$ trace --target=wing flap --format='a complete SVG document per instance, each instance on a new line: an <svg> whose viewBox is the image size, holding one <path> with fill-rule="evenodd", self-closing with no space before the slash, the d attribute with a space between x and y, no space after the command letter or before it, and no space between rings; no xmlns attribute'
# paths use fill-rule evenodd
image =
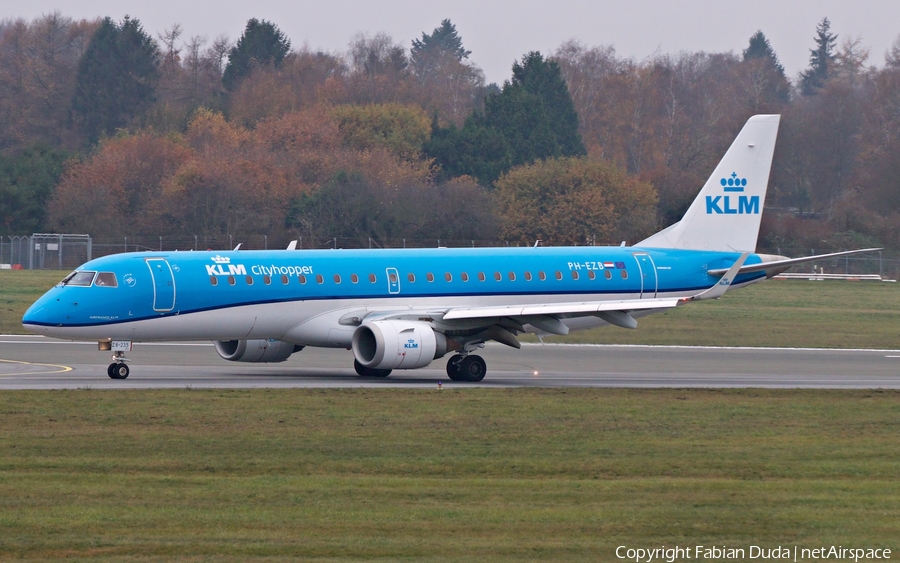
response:
<svg viewBox="0 0 900 563"><path fill-rule="evenodd" d="M548 315L587 315L607 311L627 311L668 308L675 307L691 298L656 298L652 299L640 299L605 301L595 301L505 306L465 307L455 307L448 310L443 316L443 320L452 320L495 317L526 317Z"/></svg>

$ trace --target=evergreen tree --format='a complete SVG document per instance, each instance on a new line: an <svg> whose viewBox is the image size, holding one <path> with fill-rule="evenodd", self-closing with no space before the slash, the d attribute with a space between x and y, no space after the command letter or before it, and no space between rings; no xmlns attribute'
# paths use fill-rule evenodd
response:
<svg viewBox="0 0 900 563"><path fill-rule="evenodd" d="M160 53L155 43L143 30L138 20L126 16L121 25L117 25L108 17L101 22L79 63L76 80L76 89L72 101L72 107L75 118L90 141L95 141L103 134L109 135L143 113L154 102L156 87L159 79Z"/></svg>
<svg viewBox="0 0 900 563"><path fill-rule="evenodd" d="M578 129L578 117L557 63L545 60L539 52L531 52L513 65L513 79L505 83L501 92L486 99L483 113L476 113L469 117L462 128L441 129L434 123L431 141L425 147L426 153L435 159L447 176L456 176L466 174L474 176L483 184L488 185L514 166L548 158L564 156L580 156L586 154Z"/></svg>
<svg viewBox="0 0 900 563"><path fill-rule="evenodd" d="M255 18L248 20L244 33L235 46L229 51L228 62L223 75L223 84L229 90L234 88L240 80L248 76L255 66L269 66L280 67L290 49L290 41L280 29L274 24L265 20L260 21Z"/></svg>
<svg viewBox="0 0 900 563"><path fill-rule="evenodd" d="M831 67L835 61L834 49L837 41L837 35L830 32L830 22L826 16L817 26L817 31L815 39L816 48L810 50L810 67L801 74L801 93L808 96L816 94L824 85L830 75Z"/></svg>
<svg viewBox="0 0 900 563"><path fill-rule="evenodd" d="M69 155L63 151L51 149L41 145L36 145L25 150L15 156L0 154L0 229L9 234L24 235L44 231L47 214L47 205L55 186L63 171L63 164Z"/></svg>
<svg viewBox="0 0 900 563"><path fill-rule="evenodd" d="M787 103L790 98L790 84L786 76L785 72L769 42L762 31L758 31L750 38L748 47L743 52L743 61L746 63L754 61L761 61L766 68L765 75L767 79L766 95L768 99Z"/></svg>
<svg viewBox="0 0 900 563"><path fill-rule="evenodd" d="M746 61L756 59L761 59L769 61L772 67L781 75L785 77L785 72L769 42L761 30L759 30L750 38L748 48L743 51L743 60Z"/></svg>
<svg viewBox="0 0 900 563"><path fill-rule="evenodd" d="M412 42L411 55L414 65L417 61L428 57L436 52L449 54L455 57L459 61L468 58L471 52L463 48L461 39L457 33L455 26L451 23L449 19L445 19L441 21L441 26L433 30L432 34L428 35L423 32L421 40L414 39Z"/></svg>

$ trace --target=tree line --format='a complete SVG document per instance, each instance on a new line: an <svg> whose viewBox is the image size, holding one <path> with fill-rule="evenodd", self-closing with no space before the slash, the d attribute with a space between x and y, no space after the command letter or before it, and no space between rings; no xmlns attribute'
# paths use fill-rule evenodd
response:
<svg viewBox="0 0 900 563"><path fill-rule="evenodd" d="M769 247L827 248L873 243L900 249L900 41L887 53L882 67L871 66L861 38L840 38L823 18L811 35L810 66L791 81L762 31L752 35L741 53L681 52L638 61L618 56L613 47L566 42L551 53L528 52L512 64L511 77L501 85L488 84L450 19L404 45L384 34L354 36L343 54L296 48L275 23L251 18L239 39L186 37L178 24L151 38L137 19L76 21L55 12L36 19L0 21L0 231L10 235L44 231L79 232L101 237L164 234L204 236L271 234L311 241L350 237L388 245L401 238L504 240L519 243L576 244L634 242L679 218L747 118L758 113L783 114L760 243Z"/></svg>

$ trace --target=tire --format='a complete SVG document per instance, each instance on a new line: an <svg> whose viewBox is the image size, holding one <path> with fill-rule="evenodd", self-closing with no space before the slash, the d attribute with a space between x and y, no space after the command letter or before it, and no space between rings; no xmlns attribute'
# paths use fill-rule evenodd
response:
<svg viewBox="0 0 900 563"><path fill-rule="evenodd" d="M462 355L457 354L450 358L447 363L446 367L446 371L449 378L453 381L463 381L462 375L460 371L460 362L464 359Z"/></svg>
<svg viewBox="0 0 900 563"><path fill-rule="evenodd" d="M362 377L387 377L393 371L390 369L381 369L371 368L364 366L358 362L358 360L354 359L354 368L358 375Z"/></svg>
<svg viewBox="0 0 900 563"><path fill-rule="evenodd" d="M130 370L126 363L112 363L108 368L108 374L111 378L116 379L125 379L129 376Z"/></svg>
<svg viewBox="0 0 900 563"><path fill-rule="evenodd" d="M486 363L480 356L472 355L468 355L459 363L459 371L464 381L473 382L479 382L484 379L486 372Z"/></svg>

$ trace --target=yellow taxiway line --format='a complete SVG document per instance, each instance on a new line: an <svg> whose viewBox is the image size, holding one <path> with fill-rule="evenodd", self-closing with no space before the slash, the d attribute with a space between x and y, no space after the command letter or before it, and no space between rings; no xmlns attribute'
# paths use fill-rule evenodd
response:
<svg viewBox="0 0 900 563"><path fill-rule="evenodd" d="M68 366L52 364L48 364L10 360L0 359L0 362L24 365L43 366L41 367L59 368L52 371L32 372L10 373L0 373L0 377L30 375L42 375L68 372L73 370L73 368Z"/></svg>

